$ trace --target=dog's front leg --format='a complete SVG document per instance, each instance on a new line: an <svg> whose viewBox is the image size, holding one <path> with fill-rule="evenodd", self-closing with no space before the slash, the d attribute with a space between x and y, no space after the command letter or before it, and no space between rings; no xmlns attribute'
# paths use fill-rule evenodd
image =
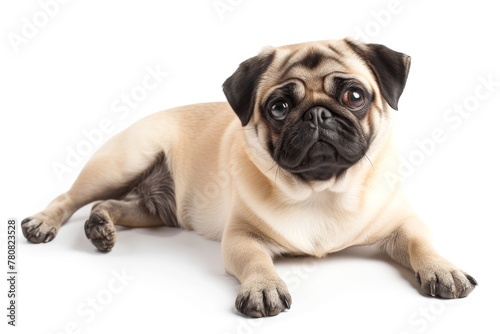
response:
<svg viewBox="0 0 500 334"><path fill-rule="evenodd" d="M265 244L264 238L244 224L231 222L226 230L222 239L222 253L225 266L227 271L238 279L241 283L241 288L235 303L236 308L245 315L253 317L274 316L286 309L289 309L291 304L291 298L286 285L283 280L279 277L274 267L272 257Z"/></svg>
<svg viewBox="0 0 500 334"><path fill-rule="evenodd" d="M397 262L415 272L416 278L424 293L433 297L452 298L466 297L475 287L477 283L475 279L438 254L432 245L430 234L426 225L415 215L411 215L404 219L401 225L387 238L382 243L382 248Z"/></svg>

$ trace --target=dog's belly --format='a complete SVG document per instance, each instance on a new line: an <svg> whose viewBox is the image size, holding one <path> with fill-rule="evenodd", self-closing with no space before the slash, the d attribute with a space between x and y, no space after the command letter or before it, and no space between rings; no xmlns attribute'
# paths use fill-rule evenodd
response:
<svg viewBox="0 0 500 334"><path fill-rule="evenodd" d="M329 253L335 252L360 243L364 236L363 232L366 225L360 215L355 220L348 213L340 214L337 206L331 204L327 206L316 200L310 202L292 205L288 207L271 207L259 206L261 210L255 214L265 221L270 231L262 231L280 245L278 252L285 254L289 253L322 257ZM181 227L198 233L210 239L220 241L224 231L230 219L231 198L230 194L219 190L215 196L207 196L202 192L194 193L179 206L179 222Z"/></svg>
<svg viewBox="0 0 500 334"><path fill-rule="evenodd" d="M221 241L225 226L229 220L230 214L227 196L221 192L217 192L218 195L208 196L203 191L190 194L179 207L178 214L180 227L188 230L192 230L211 240Z"/></svg>

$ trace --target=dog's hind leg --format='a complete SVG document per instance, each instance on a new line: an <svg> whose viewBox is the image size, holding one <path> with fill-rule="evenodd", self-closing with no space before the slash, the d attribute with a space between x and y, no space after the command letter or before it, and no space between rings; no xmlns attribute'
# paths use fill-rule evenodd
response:
<svg viewBox="0 0 500 334"><path fill-rule="evenodd" d="M158 215L151 214L143 207L138 199L132 200L107 200L99 203L93 207L91 215L85 224L85 233L87 237L96 247L99 251L107 252L111 250L116 241L116 230L114 225L118 225L130 227L147 227L164 226L164 224Z"/></svg>
<svg viewBox="0 0 500 334"><path fill-rule="evenodd" d="M85 234L100 251L106 252L111 250L116 241L116 230L114 225L119 225L129 227L177 226L176 207L174 184L172 176L169 169L165 155L162 153L157 156L156 160L137 180L136 184L124 198L120 200L106 200L97 204L93 207L89 219L85 224Z"/></svg>
<svg viewBox="0 0 500 334"><path fill-rule="evenodd" d="M134 181L154 162L158 155L163 153L159 143L162 139L158 134L158 126L162 122L153 115L138 122L112 138L99 149L86 164L69 191L59 196L50 203L46 209L23 220L21 225L24 236L32 243L50 242L56 235L61 225L70 218L72 214L82 206L95 201L122 197L126 193L134 186Z"/></svg>

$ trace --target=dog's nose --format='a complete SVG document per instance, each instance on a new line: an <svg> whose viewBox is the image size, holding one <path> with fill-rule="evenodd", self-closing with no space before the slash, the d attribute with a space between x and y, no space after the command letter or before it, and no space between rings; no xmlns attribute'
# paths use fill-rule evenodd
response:
<svg viewBox="0 0 500 334"><path fill-rule="evenodd" d="M321 106L317 106L308 110L303 116L303 120L311 122L311 125L313 125L316 127L321 124L322 124L327 120L333 117L332 113L326 108Z"/></svg>

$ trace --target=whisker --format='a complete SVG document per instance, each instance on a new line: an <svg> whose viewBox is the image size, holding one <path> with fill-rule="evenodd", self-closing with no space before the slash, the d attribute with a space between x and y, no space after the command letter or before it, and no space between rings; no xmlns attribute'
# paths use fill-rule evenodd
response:
<svg viewBox="0 0 500 334"><path fill-rule="evenodd" d="M273 162L270 168L264 172L266 173L273 169L277 164L273 159Z"/></svg>
<svg viewBox="0 0 500 334"><path fill-rule="evenodd" d="M368 161L369 161L371 165L373 170L375 170L375 169L371 160L365 153L364 156Z"/></svg>
<svg viewBox="0 0 500 334"><path fill-rule="evenodd" d="M280 169L278 165L277 166L275 176L275 181L274 179L275 183L275 187L277 184L277 177Z"/></svg>

